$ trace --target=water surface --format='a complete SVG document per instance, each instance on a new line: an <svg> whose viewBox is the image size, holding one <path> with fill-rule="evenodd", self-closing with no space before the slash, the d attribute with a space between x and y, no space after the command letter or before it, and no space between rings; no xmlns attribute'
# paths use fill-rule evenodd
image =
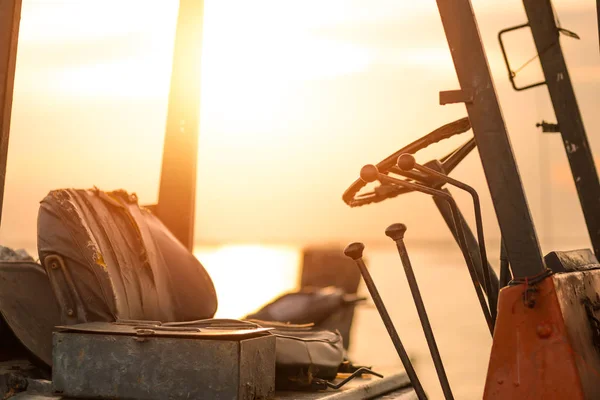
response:
<svg viewBox="0 0 600 400"><path fill-rule="evenodd" d="M491 339L481 312L466 268L457 249L448 245L443 247L426 248L410 246L410 255L453 391L457 399L481 399L491 344ZM301 248L274 246L224 246L216 248L198 248L196 254L203 263L213 278L219 298L218 317L240 317L256 309L282 292L296 288L301 257ZM421 381L432 399L443 398L434 368L405 277L394 246L368 246L367 257L370 270L405 346L414 362ZM365 304L357 310L352 333L350 355L354 362L375 366L382 369L401 368L399 359L376 310L372 304ZM368 295L362 282L358 292Z"/></svg>

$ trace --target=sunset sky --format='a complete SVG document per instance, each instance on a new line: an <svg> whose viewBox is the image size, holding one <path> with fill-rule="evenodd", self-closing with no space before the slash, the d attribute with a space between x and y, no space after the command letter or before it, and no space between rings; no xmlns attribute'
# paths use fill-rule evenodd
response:
<svg viewBox="0 0 600 400"><path fill-rule="evenodd" d="M441 125L467 115L463 105L438 106L438 91L459 88L434 0L309 0L305 1L259 0L205 0L205 13L196 233L202 243L242 242L315 243L383 239L383 229L392 222L406 222L414 238L442 240L450 238L431 200L416 194L361 209L349 209L341 202L341 194L356 177L362 165L378 161L402 146ZM8 246L35 248L37 204L51 188L72 187L124 188L137 193L144 204L156 202L175 25L178 2L173 0L23 0L5 200L0 240ZM584 237L583 222L559 135L541 135L534 124L542 120L555 121L545 86L518 94L510 88L496 38L498 30L527 21L520 0L473 0L474 7L535 221L542 237ZM554 0L563 27L577 32L583 40L561 38L592 148L600 155L599 117L600 61L594 0ZM474 185L484 197L484 216L490 237L499 235L477 154L473 153L453 175ZM517 66L535 54L531 38L526 31L513 34L508 43L512 63ZM417 160L423 162L448 150L466 137L433 148ZM519 77L526 81L540 78L537 61ZM458 196L466 211L472 210L465 196Z"/></svg>

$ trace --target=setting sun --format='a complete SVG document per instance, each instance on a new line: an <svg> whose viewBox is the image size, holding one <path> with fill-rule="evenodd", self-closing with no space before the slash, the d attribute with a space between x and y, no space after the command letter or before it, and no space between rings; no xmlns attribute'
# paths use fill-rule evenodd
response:
<svg viewBox="0 0 600 400"><path fill-rule="evenodd" d="M60 388L60 367L77 387L129 388L121 395L84 393L85 398L130 398L130 389L146 391L140 398L196 398L231 397L282 398L274 390L317 389L319 399L353 392L334 392L334 374L363 364L386 377L352 380L358 397L398 389L418 393L420 398L452 398L479 399L485 388L530 396L536 379L560 391L594 380L561 382L562 368L584 375L572 352L594 348L592 290L600 289L596 257L600 257L599 185L595 171L600 143L598 18L593 0L255 0L0 0L0 46L0 181L6 180L0 199L0 348L10 397L27 386L36 370L45 394L82 397ZM17 379L10 347L19 343L31 366L22 380ZM212 320L241 318L271 303L257 318L264 322ZM527 29L509 32L503 47L497 36L510 25ZM519 85L542 81L531 90L514 91L514 78ZM264 396L246 379L266 381ZM105 345L73 351L84 341ZM227 388L246 392L240 396L224 396ZM69 335L79 337L75 347L64 344ZM600 366L597 351L584 354ZM570 333L592 332L574 342ZM71 378L86 370L93 379ZM559 356L574 362L551 365ZM189 390L204 385L202 396Z"/></svg>

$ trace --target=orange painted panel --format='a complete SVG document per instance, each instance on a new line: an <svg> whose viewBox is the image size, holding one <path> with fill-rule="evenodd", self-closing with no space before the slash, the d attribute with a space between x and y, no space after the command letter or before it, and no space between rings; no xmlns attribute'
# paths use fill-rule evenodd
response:
<svg viewBox="0 0 600 400"><path fill-rule="evenodd" d="M584 398L581 381L579 376L574 353L570 344L557 296L552 275L534 286L523 284L502 289L499 297L498 314L484 394L485 400L498 399L543 399L547 400L560 399L578 400Z"/></svg>

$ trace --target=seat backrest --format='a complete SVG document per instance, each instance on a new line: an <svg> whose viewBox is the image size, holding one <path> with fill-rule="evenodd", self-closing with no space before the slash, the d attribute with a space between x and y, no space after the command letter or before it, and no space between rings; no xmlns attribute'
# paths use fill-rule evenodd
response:
<svg viewBox="0 0 600 400"><path fill-rule="evenodd" d="M200 263L167 229L156 216L138 205L136 196L123 191L103 192L97 189L88 190L62 189L50 192L41 203L38 219L38 248L40 259L46 269L51 285L61 309L62 323L67 324L92 321L147 320L169 322L211 318L217 309L217 299L212 281Z"/></svg>
<svg viewBox="0 0 600 400"><path fill-rule="evenodd" d="M51 365L52 361L52 332L55 326L60 323L60 311L48 281L47 275L42 266L32 261L22 260L2 261L0 263L0 355L1 361L30 358L29 352L35 356L35 361L40 361L44 364ZM15 336L27 351L16 342Z"/></svg>

